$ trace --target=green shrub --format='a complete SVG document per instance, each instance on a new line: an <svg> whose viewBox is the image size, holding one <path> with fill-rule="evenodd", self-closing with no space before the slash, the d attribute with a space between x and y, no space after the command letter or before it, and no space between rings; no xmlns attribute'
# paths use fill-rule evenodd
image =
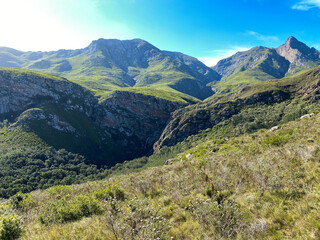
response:
<svg viewBox="0 0 320 240"><path fill-rule="evenodd" d="M197 206L194 210L194 215L200 224L202 233L207 233L212 232L213 229L215 233L215 239L220 237L224 239L234 239L237 233L242 229L243 225L243 217L238 205L232 200L227 200L220 203L208 199Z"/></svg>
<svg viewBox="0 0 320 240"><path fill-rule="evenodd" d="M65 196L57 201L49 203L45 209L44 213L40 217L40 222L44 224L55 223L61 223L79 220L84 217L88 217L92 215L98 215L103 213L103 208L99 201L93 197L85 196L79 196L69 199L68 200Z"/></svg>
<svg viewBox="0 0 320 240"><path fill-rule="evenodd" d="M121 201L125 200L125 193L123 188L119 188L117 184L113 184L108 187L104 189L101 189L95 192L94 194L97 199L102 200L107 200L111 198L114 199L121 200Z"/></svg>
<svg viewBox="0 0 320 240"><path fill-rule="evenodd" d="M60 195L65 195L71 192L71 186L65 185L58 185L53 187L52 187L46 190L51 196Z"/></svg>
<svg viewBox="0 0 320 240"><path fill-rule="evenodd" d="M20 223L20 219L15 215L2 215L0 218L1 218L0 223L0 239L3 240L12 240L17 239L22 235L23 231L23 230Z"/></svg>
<svg viewBox="0 0 320 240"><path fill-rule="evenodd" d="M28 208L32 207L35 203L31 195L19 192L10 198L10 203L13 207L13 208L17 209Z"/></svg>
<svg viewBox="0 0 320 240"><path fill-rule="evenodd" d="M282 130L280 131L276 134L269 136L266 137L261 143L262 145L266 145L281 146L287 143L292 138L293 130L289 129L291 130Z"/></svg>

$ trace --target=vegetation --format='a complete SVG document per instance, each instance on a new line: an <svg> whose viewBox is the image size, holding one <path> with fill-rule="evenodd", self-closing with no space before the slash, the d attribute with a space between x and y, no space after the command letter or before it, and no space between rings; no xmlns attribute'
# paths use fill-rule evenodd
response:
<svg viewBox="0 0 320 240"><path fill-rule="evenodd" d="M99 170L96 165L88 164L85 158L79 155L73 154L62 149L57 151L51 148L44 149L39 147L15 147L0 151L0 173L1 179L0 186L0 197L9 197L19 192L29 192L33 190L47 188L51 186L65 184L72 184L84 182L92 180L102 179L105 175L103 170ZM19 195L19 199L17 195L14 201L17 208L26 201L22 201L17 200L25 197L23 195Z"/></svg>
<svg viewBox="0 0 320 240"><path fill-rule="evenodd" d="M12 74L13 73L16 77L21 75L26 74L29 76L34 77L40 77L49 79L53 80L62 81L66 81L66 79L64 79L61 77L54 75L45 73L37 72L31 70L16 68L6 68L0 67L0 72L8 73Z"/></svg>
<svg viewBox="0 0 320 240"><path fill-rule="evenodd" d="M15 215L1 215L0 218L0 239L3 240L13 240L17 239L22 235L23 231L19 217Z"/></svg>
<svg viewBox="0 0 320 240"><path fill-rule="evenodd" d="M199 100L190 96L186 94L181 93L170 88L162 88L142 87L131 87L129 88L119 88L118 91L127 91L136 93L140 93L146 95L152 96L174 102L185 103L185 104L190 103L195 103L199 102Z"/></svg>
<svg viewBox="0 0 320 240"><path fill-rule="evenodd" d="M192 147L176 155L173 165L149 168L140 172L110 177L105 180L70 186L58 186L45 190L33 192L29 195L22 197L30 202L25 208L20 208L17 199L21 199L20 193L1 205L2 213L18 216L22 221L19 225L19 229L24 229L21 239L65 239L71 236L80 239L157 239L194 239L200 237L204 239L218 238L223 239L300 239L316 239L320 237L320 232L317 226L319 209L318 200L320 181L319 166L319 131L320 117L317 115L309 119L298 120L282 125L277 131L261 130L253 134L227 138L217 138L208 135ZM287 140L278 143L278 136Z"/></svg>

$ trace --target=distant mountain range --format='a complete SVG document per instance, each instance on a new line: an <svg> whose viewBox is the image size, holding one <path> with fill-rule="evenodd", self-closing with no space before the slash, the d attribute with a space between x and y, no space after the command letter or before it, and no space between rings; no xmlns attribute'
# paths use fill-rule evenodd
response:
<svg viewBox="0 0 320 240"><path fill-rule="evenodd" d="M254 82L283 77L294 74L302 70L317 67L320 63L320 52L314 48L310 48L293 37L289 37L286 43L277 48L256 47L244 52L240 52L228 58L221 60L216 66L209 68L195 58L176 52L163 51L143 40L139 39L129 40L101 39L94 41L86 48L74 50L63 50L47 52L24 52L4 47L0 48L0 67L7 67L24 68L53 74L67 78L95 92L96 96L104 96L113 90L125 87L148 87L165 90L175 93L179 92L202 100L216 93L227 92Z"/></svg>
<svg viewBox="0 0 320 240"><path fill-rule="evenodd" d="M21 231L24 239L52 238L67 239L76 234L76 239L115 238L149 239L192 238L222 239L301 238L320 235L317 226L313 227L318 221L320 140L317 125L320 121L320 52L291 37L279 48L257 47L222 60L214 68L209 68L195 58L179 53L163 51L142 40L121 41L100 39L91 43L87 48L76 50L61 50L53 52L23 52L8 48L0 48L0 75L0 198L11 198L7 201L1 199L0 239L17 239L16 231ZM65 186L95 180L85 185ZM26 194L34 190L51 188Z"/></svg>
<svg viewBox="0 0 320 240"><path fill-rule="evenodd" d="M62 50L50 52L23 52L8 48L0 48L0 67L7 67L24 68L58 75L64 77L96 92L103 95L105 91L109 91L124 87L149 87L165 89L171 91L178 91L200 99L204 99L213 94L211 88L206 85L210 82L220 79L220 76L212 69L206 66L195 58L180 53L174 52L162 51L144 40L137 39L124 41L100 39L92 42L87 48L75 50Z"/></svg>
<svg viewBox="0 0 320 240"><path fill-rule="evenodd" d="M314 48L310 48L306 45L293 37L289 37L286 42L286 43L277 48L256 47L244 52L239 52L228 58L219 61L217 65L212 68L221 75L222 81L211 83L216 92L228 92L239 88L254 82L262 81L281 78L295 74L303 70L310 69L320 65L320 52Z"/></svg>

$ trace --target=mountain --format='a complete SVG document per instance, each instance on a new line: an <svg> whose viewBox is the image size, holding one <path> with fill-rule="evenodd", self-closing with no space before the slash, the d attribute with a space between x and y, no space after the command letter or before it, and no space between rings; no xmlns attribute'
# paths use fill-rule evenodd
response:
<svg viewBox="0 0 320 240"><path fill-rule="evenodd" d="M255 82L281 78L298 73L300 71L313 68L320 65L320 52L314 48L310 48L306 45L293 37L289 37L286 42L286 43L277 48L256 47L244 52L239 52L228 58L221 60L212 68L222 76L222 81L210 83L211 85L216 92L229 92Z"/></svg>
<svg viewBox="0 0 320 240"><path fill-rule="evenodd" d="M100 39L92 42L88 47L83 49L71 50L63 50L48 52L23 52L8 48L0 48L0 66L5 67L25 68L52 74L64 77L94 91L98 95L105 95L105 91L109 91L125 87L148 87L168 90L172 92L180 92L200 99L204 99L213 94L211 88L206 86L207 83L221 79L220 75L210 68L206 66L195 58L179 53L164 51L160 50L146 41L138 39L121 41L113 39Z"/></svg>
<svg viewBox="0 0 320 240"><path fill-rule="evenodd" d="M278 51L279 55L283 57L290 62L290 66L288 70L288 74L294 74L298 72L299 70L304 69L308 69L313 68L319 65L320 65L320 52L314 48L310 48L306 45L295 38L291 36L287 39L286 43L277 48L277 53Z"/></svg>
<svg viewBox="0 0 320 240"><path fill-rule="evenodd" d="M169 122L158 141L154 144L154 150L158 151L165 146L173 146L192 135L208 129L214 129L216 135L226 136L236 134L250 133L262 128L270 128L280 123L291 121L312 110L319 109L320 77L320 66L306 72L281 79L259 82L252 84L219 99L212 99L176 110L172 115Z"/></svg>
<svg viewBox="0 0 320 240"><path fill-rule="evenodd" d="M91 92L82 87L63 78L27 70L6 68L0 68L0 120L9 119L11 130L22 126L27 132L31 131L39 137L44 144L59 149L63 148L71 152L83 155L92 163L111 166L118 162L147 154L152 148L153 143L158 139L168 120L171 112L187 104L182 100L171 97L166 91L163 98L131 91L115 91L100 103Z"/></svg>
<svg viewBox="0 0 320 240"><path fill-rule="evenodd" d="M104 239L196 239L203 235L207 239L317 239L320 234L318 225L320 207L319 202L320 183L319 166L319 131L320 117L317 115L310 118L283 124L276 131L263 130L253 134L227 138L219 138L212 136L193 138L193 144L170 160L171 164L147 169L137 173L124 174L120 176L109 176L103 180L81 184L58 186L32 192L28 194L17 193L9 199L0 201L2 212L0 224L7 226L0 233L2 239L45 239L49 240L62 239Z"/></svg>
<svg viewBox="0 0 320 240"><path fill-rule="evenodd" d="M85 49L31 53L2 48L1 59L8 66L17 66L21 68L0 67L0 198L0 210L0 239L70 239L134 239L297 239L320 238L319 219L320 159L318 122L320 125L320 66L310 69L318 60L317 51L290 37L285 44L276 49L258 47L221 61L216 72L205 67L194 58L178 53L161 51L144 41L97 40ZM204 97L209 84L216 90L216 94L202 101L173 89L182 87ZM46 72L61 72L59 77ZM34 68L44 72L38 72L22 68ZM70 82L65 76L74 76ZM162 76L154 78L155 73Z"/></svg>
<svg viewBox="0 0 320 240"><path fill-rule="evenodd" d="M155 93L142 92L140 88L127 90L115 91L101 102L87 89L69 81L64 78L48 74L35 72L30 70L11 68L0 68L0 161L1 165L0 172L0 197L7 197L15 193L17 189L24 192L59 184L68 184L103 178L104 169L127 160L151 154L153 145L159 138L172 112L189 104L185 100L163 90L156 93L163 96L154 97ZM72 175L77 175L72 178L68 177L67 171ZM16 176L17 181L12 180L12 175ZM42 177L43 172L48 172ZM34 168L34 173L30 174Z"/></svg>

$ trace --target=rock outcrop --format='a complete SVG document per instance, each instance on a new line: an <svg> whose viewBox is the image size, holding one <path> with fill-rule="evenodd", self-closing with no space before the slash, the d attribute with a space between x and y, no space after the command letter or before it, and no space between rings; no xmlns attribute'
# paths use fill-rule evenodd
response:
<svg viewBox="0 0 320 240"><path fill-rule="evenodd" d="M109 141L108 146L115 145L119 153L112 152L113 155L120 154L112 157L118 161L128 160L151 153L153 144L158 140L170 117L172 112L187 104L174 102L160 98L126 91L116 91L103 101L99 103L92 93L80 86L62 78L38 73L29 70L11 69L1 69L0 74L0 118L5 119L10 115L17 116L16 120L9 128L32 125L36 133L43 134L41 138L56 146L62 147L59 143L51 142L55 139L59 139L66 134L76 142L78 150L82 145L89 146L88 141L94 141L97 155L101 152L106 155L96 157L101 165L103 163L103 157L108 154L102 149L104 142ZM86 154L81 148L77 153ZM75 119L75 115L86 119ZM54 138L45 134L56 134Z"/></svg>
<svg viewBox="0 0 320 240"><path fill-rule="evenodd" d="M46 101L59 103L59 102L70 107L77 108L88 115L92 114L93 108L98 102L90 92L78 85L70 82L65 79L49 75L44 75L29 71L19 70L2 70L0 72L0 116L12 112L22 112L34 106L38 103Z"/></svg>
<svg viewBox="0 0 320 240"><path fill-rule="evenodd" d="M215 101L209 102L205 102L183 108L178 110L173 113L169 123L167 125L158 141L154 145L153 147L156 152L160 150L164 146L172 146L192 135L196 134L203 130L214 127L216 125L228 119L237 114L244 108L250 105L259 104L270 104L282 102L290 98L290 94L287 93L280 90L274 90L270 91L267 91L255 94L243 99L237 99L234 101L229 101L221 103L216 103Z"/></svg>
<svg viewBox="0 0 320 240"><path fill-rule="evenodd" d="M112 134L117 143L128 148L132 148L132 151L148 153L152 150L152 146L159 138L169 119L172 112L185 105L180 103L174 102L151 96L123 91L116 91L101 103L102 107L98 117L97 115L96 117L98 125Z"/></svg>
<svg viewBox="0 0 320 240"><path fill-rule="evenodd" d="M295 38L291 36L287 39L286 43L277 48L277 52L280 53L278 54L288 60L290 62L290 66L288 70L288 73L292 74L296 73L299 69L304 68L311 68L315 67L320 64L320 52L314 48L310 48L305 44L299 41Z"/></svg>

